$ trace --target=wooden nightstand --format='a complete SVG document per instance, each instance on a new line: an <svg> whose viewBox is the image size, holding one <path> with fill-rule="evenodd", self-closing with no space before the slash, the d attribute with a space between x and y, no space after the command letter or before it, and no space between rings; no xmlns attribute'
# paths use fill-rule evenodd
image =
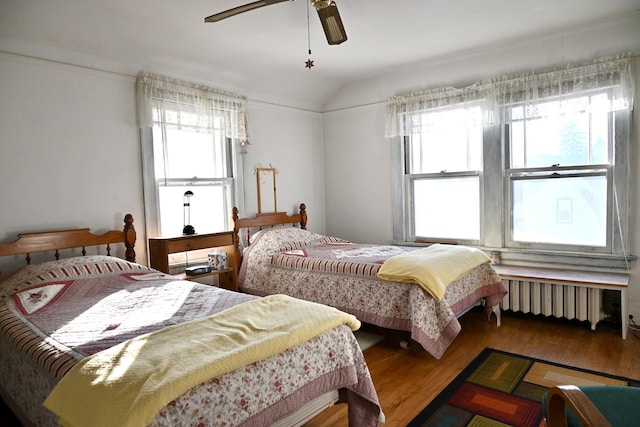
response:
<svg viewBox="0 0 640 427"><path fill-rule="evenodd" d="M202 277L218 275L219 286L234 291L238 291L237 276L237 261L236 257L233 231L227 231L223 232L206 234L196 234L192 235L166 238L165 237L149 238L149 249L150 267L154 268L163 272L170 274L168 254L214 248L219 248L225 251L227 255L228 268L223 270L213 270L209 273L205 273L200 275L190 276L183 273L174 276L187 280L194 280Z"/></svg>

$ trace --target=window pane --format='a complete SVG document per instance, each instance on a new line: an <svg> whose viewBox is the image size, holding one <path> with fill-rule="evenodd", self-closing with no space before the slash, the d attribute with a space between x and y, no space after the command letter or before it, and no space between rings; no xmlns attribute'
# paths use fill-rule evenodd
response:
<svg viewBox="0 0 640 427"><path fill-rule="evenodd" d="M410 174L431 173L445 171L475 171L481 169L482 141L481 108L473 107L424 113L417 116L416 133L411 137L410 148Z"/></svg>
<svg viewBox="0 0 640 427"><path fill-rule="evenodd" d="M571 166L608 163L608 114L605 110L597 107L606 99L606 93L594 96L586 96L511 108L510 144L511 168L524 168L547 167L556 164L563 166Z"/></svg>
<svg viewBox="0 0 640 427"><path fill-rule="evenodd" d="M178 128L171 126L166 126L164 144L160 127L154 126L154 149L158 153L156 167L157 177L176 178L221 178L226 177L225 156L226 157L224 139L219 131L213 134L198 132L186 127Z"/></svg>
<svg viewBox="0 0 640 427"><path fill-rule="evenodd" d="M198 234L210 233L227 230L227 225L230 209L226 203L221 202L225 200L228 186L224 183L219 184L190 186L159 186L159 200L161 216L161 228L163 236L174 236L181 235L184 225L188 224L193 226ZM188 189L195 194L188 199L189 207L184 207L184 194Z"/></svg>
<svg viewBox="0 0 640 427"><path fill-rule="evenodd" d="M512 241L521 242L558 244L605 247L607 243L607 178L603 176L537 179L512 181Z"/></svg>
<svg viewBox="0 0 640 427"><path fill-rule="evenodd" d="M594 112L591 118L591 136L592 164L605 164L609 163L609 118L610 114L604 109L608 103L608 99L605 93L600 96L593 97L592 101L594 105Z"/></svg>
<svg viewBox="0 0 640 427"><path fill-rule="evenodd" d="M479 240L480 236L479 203L479 180L478 176L440 179L422 179L413 181L414 209L415 235L420 237L474 240Z"/></svg>

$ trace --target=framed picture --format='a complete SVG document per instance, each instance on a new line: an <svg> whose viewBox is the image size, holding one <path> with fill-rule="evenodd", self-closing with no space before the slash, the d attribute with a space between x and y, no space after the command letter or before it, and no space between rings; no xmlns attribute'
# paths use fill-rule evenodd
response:
<svg viewBox="0 0 640 427"><path fill-rule="evenodd" d="M276 193L276 180L275 178L276 172L275 168L256 168L258 201L258 213L273 213L277 212Z"/></svg>

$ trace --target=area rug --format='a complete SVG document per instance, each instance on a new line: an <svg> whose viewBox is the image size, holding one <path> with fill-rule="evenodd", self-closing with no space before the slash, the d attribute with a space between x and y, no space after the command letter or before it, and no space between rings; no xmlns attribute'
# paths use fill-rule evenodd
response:
<svg viewBox="0 0 640 427"><path fill-rule="evenodd" d="M640 386L640 381L628 379L576 368L487 348L483 351L410 423L409 427L427 426L432 427L456 427L460 426L487 427L510 426L537 427L544 426L541 403L543 394L551 387L559 384L590 385L617 385Z"/></svg>

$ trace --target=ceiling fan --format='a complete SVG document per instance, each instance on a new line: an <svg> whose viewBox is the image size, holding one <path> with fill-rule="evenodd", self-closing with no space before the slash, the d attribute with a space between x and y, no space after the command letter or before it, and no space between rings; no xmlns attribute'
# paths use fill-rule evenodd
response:
<svg viewBox="0 0 640 427"><path fill-rule="evenodd" d="M327 40L330 45L335 45L340 44L347 40L347 36L342 23L336 4L333 0L310 0L312 5L317 11ZM223 19L227 18L262 7L293 0L260 0L233 8L207 17L203 20L206 22L217 22Z"/></svg>

